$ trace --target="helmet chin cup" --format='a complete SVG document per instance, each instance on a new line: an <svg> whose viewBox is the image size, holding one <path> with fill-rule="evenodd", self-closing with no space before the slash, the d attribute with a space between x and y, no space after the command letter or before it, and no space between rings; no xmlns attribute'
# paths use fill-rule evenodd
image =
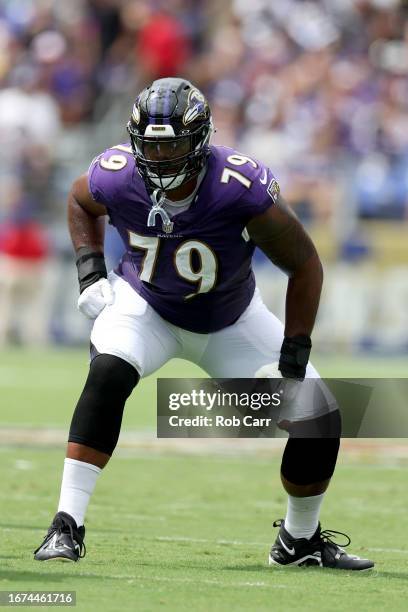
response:
<svg viewBox="0 0 408 612"><path fill-rule="evenodd" d="M174 189L182 185L185 181L187 176L186 171L187 167L185 164L180 170L180 172L174 175L162 175L151 170L147 169L146 175L150 183L154 186L159 188L164 191Z"/></svg>
<svg viewBox="0 0 408 612"><path fill-rule="evenodd" d="M161 177L161 179L158 175L149 172L148 174L149 180L153 185L164 190L170 187L170 189L174 189L182 185L186 176L187 175L183 173L178 175L174 177Z"/></svg>

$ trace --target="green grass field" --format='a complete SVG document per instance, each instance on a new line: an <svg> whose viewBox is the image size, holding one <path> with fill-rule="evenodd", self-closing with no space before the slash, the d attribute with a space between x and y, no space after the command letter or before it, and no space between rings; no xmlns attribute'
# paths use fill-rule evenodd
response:
<svg viewBox="0 0 408 612"><path fill-rule="evenodd" d="M77 564L42 564L32 561L32 550L40 543L56 507L65 445L52 438L42 445L37 444L38 430L48 428L61 433L66 430L87 370L87 350L34 352L15 350L0 354L0 432L2 443L0 451L1 512L0 517L0 590L76 590L78 610L192 610L203 611L246 610L405 610L408 591L408 529L406 473L407 461L401 442L383 446L379 456L375 444L359 456L357 443L342 453L332 486L325 501L322 514L323 527L347 532L352 539L352 552L375 559L376 570L363 574L313 569L288 570L267 568L268 548L276 535L271 522L285 514L285 497L279 483L279 455L276 451L242 452L207 443L197 454L183 448L183 439L172 452L158 440L149 451L138 445L123 445L99 481L87 517L87 556ZM406 376L407 359L374 360L324 357L313 359L324 376ZM155 377L144 381L128 403L124 432L153 432L155 425ZM200 376L200 370L183 362L173 362L160 373L165 376ZM18 444L13 437L16 431L26 435Z"/></svg>

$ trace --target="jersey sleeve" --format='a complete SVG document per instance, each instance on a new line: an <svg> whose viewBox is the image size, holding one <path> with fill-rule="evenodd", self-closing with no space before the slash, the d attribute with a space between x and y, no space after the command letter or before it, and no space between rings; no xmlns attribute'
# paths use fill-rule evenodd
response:
<svg viewBox="0 0 408 612"><path fill-rule="evenodd" d="M233 215L239 215L245 224L252 218L263 213L271 206L276 204L279 194L279 185L271 170L258 160L243 154L231 148L217 146L212 149L217 160L217 173L215 177L218 181L221 197L231 209Z"/></svg>
<svg viewBox="0 0 408 612"><path fill-rule="evenodd" d="M116 145L100 154L92 161L88 171L88 182L89 190L94 200L104 205L110 210L114 210L120 202L123 186L128 184L132 179L134 168L134 159L130 147L123 145Z"/></svg>
<svg viewBox="0 0 408 612"><path fill-rule="evenodd" d="M257 168L250 175L251 184L249 188L242 193L240 200L240 212L248 221L252 218L265 212L267 209L276 204L280 191L279 183L269 168L260 163Z"/></svg>

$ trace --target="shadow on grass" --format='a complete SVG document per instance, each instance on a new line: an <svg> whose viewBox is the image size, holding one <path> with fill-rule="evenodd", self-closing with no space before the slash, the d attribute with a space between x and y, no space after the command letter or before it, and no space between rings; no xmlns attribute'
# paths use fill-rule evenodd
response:
<svg viewBox="0 0 408 612"><path fill-rule="evenodd" d="M187 563L173 559L171 569L167 562L157 561L145 561L142 559L135 560L135 566L139 567L163 569L174 571L182 571L186 569L212 572L215 568L219 572L236 572L247 573L254 572L265 577L266 575L275 576L283 575L294 577L306 574L313 574L333 578L334 576L339 579L350 579L350 576L357 576L361 579L376 578L395 578L403 580L408 580L408 572L392 572L372 570L368 571L363 571L341 570L329 568L311 567L298 567L270 566L265 562L255 563L242 563L235 565L221 565L222 559L218 555L214 565L210 563L211 555L205 556L206 563L194 562Z"/></svg>
<svg viewBox="0 0 408 612"><path fill-rule="evenodd" d="M196 570L201 572L205 571L206 572L212 573L216 570L218 572L228 571L257 572L272 573L273 570L269 569L267 565L261 563L257 564L242 566L224 566L211 564L209 561L206 563L192 563L179 562L173 559L170 567L168 562L162 562L156 561L152 562L139 560L135 560L135 567L151 568L165 570L173 573L188 570ZM210 556L205 558L209 560Z"/></svg>
<svg viewBox="0 0 408 612"><path fill-rule="evenodd" d="M387 579L396 579L408 582L408 572L386 571L379 571L375 569L363 571L341 570L329 568L309 567L301 567L297 568L289 567L270 567L265 564L226 566L218 568L221 570L246 572L249 571L254 571L273 574L274 572L277 575L281 573L292 575L295 579L297 575L307 573L319 573L322 577L326 576L335 577L339 579L345 579L349 580L352 575L359 579L376 579L380 578Z"/></svg>
<svg viewBox="0 0 408 612"><path fill-rule="evenodd" d="M9 569L11 570L0 570L0 580L28 582L36 581L43 582L60 582L74 579L87 578L86 576L79 576L72 573L68 574L50 573L39 572L35 571L19 570Z"/></svg>
<svg viewBox="0 0 408 612"><path fill-rule="evenodd" d="M123 580L123 577L107 576L102 574L92 573L87 574L79 573L73 568L64 573L58 572L48 572L34 571L9 569L4 569L0 570L0 580L16 581L28 583L34 581L50 583L57 582L69 582L72 584L73 579L77 584L77 581L94 581L95 579L104 581L109 580Z"/></svg>

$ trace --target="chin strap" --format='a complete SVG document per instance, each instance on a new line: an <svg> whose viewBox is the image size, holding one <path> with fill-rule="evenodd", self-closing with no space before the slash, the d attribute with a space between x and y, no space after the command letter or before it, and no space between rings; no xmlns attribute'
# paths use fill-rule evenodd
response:
<svg viewBox="0 0 408 612"><path fill-rule="evenodd" d="M151 196L153 200L153 205L149 213L147 223L147 227L154 227L156 224L156 217L157 213L161 218L162 222L162 229L167 233L172 233L174 225L169 216L167 212L162 206L165 200L165 192L159 189L156 189Z"/></svg>

